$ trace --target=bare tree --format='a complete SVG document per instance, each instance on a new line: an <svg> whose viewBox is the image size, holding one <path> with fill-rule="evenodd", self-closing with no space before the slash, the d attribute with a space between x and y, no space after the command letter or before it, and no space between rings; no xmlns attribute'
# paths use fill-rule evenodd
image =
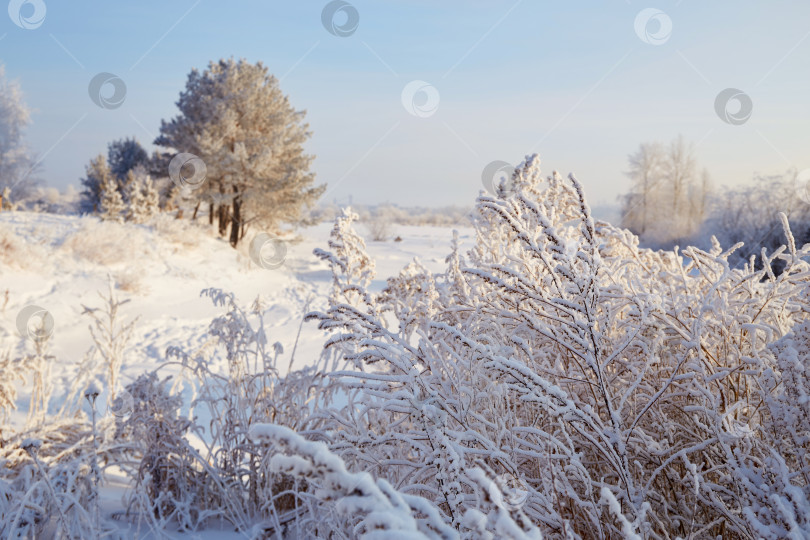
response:
<svg viewBox="0 0 810 540"><path fill-rule="evenodd" d="M30 123L29 110L23 100L23 96L18 83L6 80L4 67L0 64L0 192L9 187L9 195L5 197L8 202L27 196L36 183L33 174L36 170L36 160L23 141L24 128Z"/></svg>
<svg viewBox="0 0 810 540"><path fill-rule="evenodd" d="M664 171L665 155L663 147L660 143L642 143L637 151L628 157L630 168L626 174L630 177L633 183L630 193L625 200L622 215L622 226L633 230L641 235L645 234L649 226L655 200L652 190L661 183Z"/></svg>
<svg viewBox="0 0 810 540"><path fill-rule="evenodd" d="M644 143L628 158L630 167L627 174L633 181L630 192L623 197L621 226L631 230L647 241L659 244L670 244L690 237L698 231L705 218L707 200L711 192L711 182L707 170L698 173L697 161L694 155L694 147L680 136L665 147L659 143Z"/></svg>

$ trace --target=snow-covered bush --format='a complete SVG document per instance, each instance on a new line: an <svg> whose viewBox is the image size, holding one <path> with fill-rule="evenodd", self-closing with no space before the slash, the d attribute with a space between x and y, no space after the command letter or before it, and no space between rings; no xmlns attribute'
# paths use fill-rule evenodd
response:
<svg viewBox="0 0 810 540"><path fill-rule="evenodd" d="M120 439L130 441L125 470L136 482L129 496L131 509L160 531L170 525L192 530L216 519L226 520L241 531L278 529L298 515L298 501L288 476L268 469L265 463L264 447L248 437L250 426L259 422L276 422L305 433L324 422L312 414L332 399L323 368L314 366L280 377L276 365L283 351L278 343L269 346L259 308L246 312L237 305L233 296L216 289L203 291L217 305L225 308L225 313L211 321L209 339L200 349L189 353L173 346L168 353L170 362L158 369L179 364L182 376L171 382L159 379L156 373L144 375L126 388L135 403L132 414L119 426ZM211 367L221 356L226 360L227 370L224 374ZM191 392L191 402L184 401L182 391Z"/></svg>
<svg viewBox="0 0 810 540"><path fill-rule="evenodd" d="M384 215L377 215L365 221L365 225L371 238L371 240L381 242L387 241L392 234L392 225L390 219Z"/></svg>
<svg viewBox="0 0 810 540"><path fill-rule="evenodd" d="M368 291L374 268L345 216L334 229L329 252L318 252L333 268L336 283L328 311L309 315L333 334L326 346L338 350L352 367L331 376L344 384L348 405L329 410L335 421L324 435L351 470L367 470L395 487L434 500L448 522L464 534L499 533L490 520L473 524L465 517L480 504L475 470L486 468L525 487L526 498L519 509L548 536L593 538L609 536L774 537L809 534L807 464L801 460L803 409L789 409L805 392L800 374L808 362L795 344L806 340L810 246L796 247L785 218L782 227L788 245L739 270L730 268L728 259L736 248L658 252L640 249L635 235L592 218L581 187L574 177L541 177L537 157L531 157L515 172L513 193L479 197L476 213L477 242L467 257L453 250L445 273L434 276L415 262L393 278L379 296ZM785 419L798 428L795 437L777 426L774 414ZM778 259L785 269L777 278L771 268Z"/></svg>
<svg viewBox="0 0 810 540"><path fill-rule="evenodd" d="M198 456L185 437L191 425L189 419L181 416L182 396L172 390L170 378L159 380L156 373L143 374L126 388L126 401L118 409L121 417L116 426L115 439L129 442L123 452L124 459L117 462L133 481L134 485L129 495L128 511L140 516L148 516L160 530L166 529L169 524L176 524L183 530L194 530L209 516L203 511L207 501L203 500L205 490L199 487L208 487L207 473L198 461Z"/></svg>
<svg viewBox="0 0 810 540"><path fill-rule="evenodd" d="M800 244L810 240L810 206L801 195L797 188L797 179L798 171L791 169L782 174L768 175L757 175L750 184L725 189L714 198L711 205L709 218L703 227L703 235L707 238L712 235L716 236L721 242L732 245L743 241L745 245L731 255L729 260L733 267L742 267L753 256L758 257L763 246L772 252L784 243L783 227L778 214L782 211L788 218L793 233ZM781 271L784 262L777 260L774 264L776 272Z"/></svg>
<svg viewBox="0 0 810 540"><path fill-rule="evenodd" d="M124 269L126 270L114 272L112 275L117 289L130 293L138 295L143 294L149 291L149 287L144 283L142 271L139 269Z"/></svg>
<svg viewBox="0 0 810 540"><path fill-rule="evenodd" d="M103 308L93 308L84 306L84 313L92 319L92 323L88 328L95 345L94 350L100 357L100 369L103 373L107 386L108 406L112 406L121 385L118 377L124 360L123 356L132 334L137 319L124 324L120 319L119 309L130 300L120 300L114 295L112 279L108 284L108 292L106 296L99 294L105 304Z"/></svg>
<svg viewBox="0 0 810 540"><path fill-rule="evenodd" d="M206 231L205 226L188 220L179 220L169 213L164 212L155 214L148 220L147 224L155 230L160 236L181 247L190 247L197 246L202 242L206 235Z"/></svg>
<svg viewBox="0 0 810 540"><path fill-rule="evenodd" d="M266 466L269 471L288 474L305 480L308 486L314 488L312 495L317 501L332 501L338 513L358 523L352 528L353 536L369 540L374 539L400 538L417 540L431 538L457 538L457 532L445 524L434 505L423 498L405 495L396 491L389 483L382 479L375 480L367 473L350 473L339 457L331 453L323 442L308 441L285 426L258 423L251 426L249 433L252 440L271 446L274 451L266 453ZM331 523L307 532L326 536L330 533ZM306 491L302 488L296 495Z"/></svg>
<svg viewBox="0 0 810 540"><path fill-rule="evenodd" d="M29 412L25 424L19 427L9 425L0 432L0 538L95 538L103 536L118 538L113 526L101 519L98 511L99 461L107 464L118 452L118 441L104 434L112 424L108 415L96 430L95 413L91 413L92 423L82 408L82 396L90 378L97 375L92 361L80 366L72 388L61 400L61 406L55 411L50 407L53 388L50 365L57 360L50 352L46 338L35 341L33 352L14 359L7 353L0 360L0 416L6 417L17 391L10 384L21 378L31 382Z"/></svg>
<svg viewBox="0 0 810 540"><path fill-rule="evenodd" d="M80 218L78 230L66 237L59 248L73 254L77 259L86 260L99 265L108 266L116 263L141 261L147 255L153 247L149 244L145 235L128 224L113 221L101 222L98 218L90 216Z"/></svg>
<svg viewBox="0 0 810 540"><path fill-rule="evenodd" d="M35 269L40 269L47 266L50 253L47 249L16 231L12 223L0 221L0 265L5 268L12 268L24 270Z"/></svg>
<svg viewBox="0 0 810 540"><path fill-rule="evenodd" d="M56 538L80 538L97 536L99 531L89 511L95 496L95 490L92 484L90 466L83 456L88 447L82 444L89 434L86 430L78 429L74 422L53 422L36 432L43 438L29 436L25 438L15 437L7 440L0 451L0 461L3 471L0 481L0 493L6 501L0 501L0 538L28 538L39 537L44 534Z"/></svg>

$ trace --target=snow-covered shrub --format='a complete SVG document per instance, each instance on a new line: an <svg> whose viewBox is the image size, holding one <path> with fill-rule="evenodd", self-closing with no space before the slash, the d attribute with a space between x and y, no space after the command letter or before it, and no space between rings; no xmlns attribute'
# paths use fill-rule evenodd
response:
<svg viewBox="0 0 810 540"><path fill-rule="evenodd" d="M134 487L130 494L128 511L149 517L160 530L165 529L169 523L176 522L182 530L195 530L208 516L202 511L206 502L199 499L205 492L199 488L208 484L205 477L207 473L199 463L195 452L185 437L192 423L180 414L183 403L182 396L172 391L170 378L159 380L156 374L152 372L141 376L126 387L129 410L121 410L120 418L116 425L115 438L128 443L124 452L125 459L117 462L134 482Z"/></svg>
<svg viewBox="0 0 810 540"><path fill-rule="evenodd" d="M371 240L380 242L387 241L392 234L392 227L390 219L385 215L377 215L370 218L365 221L365 225L371 238Z"/></svg>
<svg viewBox="0 0 810 540"><path fill-rule="evenodd" d="M12 223L0 221L0 267L25 270L34 269L41 269L45 266L49 256L49 252L47 249L16 231L15 230Z"/></svg>
<svg viewBox="0 0 810 540"><path fill-rule="evenodd" d="M810 537L810 379L810 319L806 319L794 326L790 332L769 346L769 351L773 356L767 355L771 368L764 371L755 392L766 412L762 415L765 420L756 432L752 433L743 426L736 435L739 439L752 438L761 439L766 446L763 451L747 455L741 452L730 452L729 463L748 498L742 514L753 529L753 533L765 537ZM731 449L751 447L751 442L731 444Z"/></svg>
<svg viewBox="0 0 810 540"><path fill-rule="evenodd" d="M480 503L479 469L515 479L527 492L520 511L546 535L576 538L616 536L771 537L807 534L808 490L806 464L793 456L802 456L801 409L790 413L797 435L778 429L773 416L801 398L779 399L778 395L803 396L803 378L789 374L807 365L797 346L777 341L793 331L796 344L807 333L803 322L810 311L808 247L798 248L783 217L787 246L737 270L727 262L736 247L653 252L639 248L636 236L592 218L581 187L574 177L542 177L534 155L515 171L512 193L479 197L475 217L477 243L465 258L455 248L443 274L430 274L416 262L391 279L379 296L368 291L374 268L346 217L339 219L330 239L331 252L315 252L331 265L336 279L328 311L309 315L333 334L327 344L350 362L350 368L332 375L347 392L347 406L328 410L334 421L324 433L350 470L366 470L400 489L434 500L446 520L465 535L502 534L492 513L470 521ZM771 269L776 260L785 265L778 278Z"/></svg>
<svg viewBox="0 0 810 540"><path fill-rule="evenodd" d="M252 440L267 445L273 449L265 454L264 463L268 471L287 474L304 480L317 501L333 503L338 514L347 517L354 522L351 532L353 537L368 539L406 538L415 540L431 538L457 538L457 532L445 524L435 506L427 500L397 492L389 483L382 479L375 480L367 473L350 473L339 457L331 453L323 442L308 441L285 426L257 423L250 427L249 434ZM328 522L318 527L314 522L314 529L307 532L323 537L330 536L336 532ZM305 489L296 491L296 496L302 497Z"/></svg>
<svg viewBox="0 0 810 540"><path fill-rule="evenodd" d="M162 237L179 246L184 248L198 246L206 237L206 229L202 226L192 221L175 219L175 217L168 213L157 213L150 218L146 223L156 231Z"/></svg>
<svg viewBox="0 0 810 540"><path fill-rule="evenodd" d="M8 441L0 453L0 464L4 468L1 482L6 484L8 505L4 513L0 513L0 538L21 538L38 537L49 532L52 537L63 538L96 537L98 530L88 510L95 493L90 478L90 467L81 456L84 449L80 445L82 438L88 434L76 429L75 424L52 423L38 433L45 436L47 440L31 437L21 439L16 437Z"/></svg>
<svg viewBox="0 0 810 540"><path fill-rule="evenodd" d="M741 241L746 244L728 258L733 267L741 268L752 256L758 257L763 246L770 251L777 250L784 242L783 227L779 217L780 212L785 213L799 245L810 240L810 205L797 192L797 172L794 168L782 174L768 175L757 175L750 184L725 189L714 198L711 205L709 218L703 227L703 236L715 235L722 243L733 245ZM778 260L774 262L774 270L779 273L783 265L783 261Z"/></svg>
<svg viewBox="0 0 810 540"><path fill-rule="evenodd" d="M227 311L214 319L209 328L209 340L198 350L188 353L178 348L169 348L168 357L182 366L182 374L169 389L168 382L159 382L156 374L145 375L127 388L135 401L160 402L161 406L144 405L146 413L135 412L124 425L127 440L151 441L146 432L166 434L147 446L158 450L146 451L141 441L135 445L137 470L138 485L130 498L141 512L155 501L157 490L144 480L143 463L154 463L156 459L146 457L155 454L164 456L160 469L170 469L161 485L182 486L161 496L161 505L170 502L159 518L152 519L153 526L162 529L171 521L187 529L196 529L211 519L225 519L242 531L249 531L255 527L276 528L298 514L296 496L289 490L291 479L286 475L270 471L264 462L263 446L247 437L250 426L258 422L277 422L305 433L324 424L313 412L331 402L333 391L328 387L323 368L314 365L280 378L276 365L282 352L280 344L268 345L259 308L247 313L237 305L233 295L212 288L202 292ZM223 374L211 367L212 362L218 364L220 355L224 356L228 370ZM183 403L179 393L183 386L192 393L192 401ZM191 407L184 421L179 415L181 405ZM192 447L187 436L193 433L198 436L196 445ZM159 414L148 411L162 409Z"/></svg>
<svg viewBox="0 0 810 540"><path fill-rule="evenodd" d="M143 274L141 271L130 269L125 269L125 270L114 272L112 275L117 289L134 294L143 294L149 291L148 286L144 283Z"/></svg>
<svg viewBox="0 0 810 540"><path fill-rule="evenodd" d="M112 279L108 284L108 293L106 297L99 293L99 295L105 303L104 308L92 308L84 306L84 313L90 317L93 322L89 327L90 334L95 344L95 350L101 358L100 364L107 386L108 406L112 406L120 385L119 376L123 360L123 356L135 327L136 319L125 324L120 321L119 308L130 300L118 300L114 293Z"/></svg>
<svg viewBox="0 0 810 540"><path fill-rule="evenodd" d="M97 218L92 216L80 218L80 225L78 230L66 237L59 248L73 254L76 258L86 260L99 265L107 266L119 263L137 263L150 254L153 249L143 231L129 224L112 221L102 222Z"/></svg>
<svg viewBox="0 0 810 540"><path fill-rule="evenodd" d="M77 219L78 228L66 235L58 249L71 254L76 258L104 266L123 264L128 266L120 272L124 274L130 272L142 272L141 264L146 259L160 257L164 249L172 253L200 245L207 237L204 226L185 220L177 220L165 213L157 213L146 218L143 224L110 222L104 222L93 216L82 217ZM35 244L24 245L25 238L13 237L13 232L5 233L6 225L0 220L0 246L1 248L8 233L8 241L14 250L7 255L0 250L0 263L7 257L25 257L28 250L34 256L47 258L48 252ZM153 231L168 242L155 243L152 237Z"/></svg>
<svg viewBox="0 0 810 540"><path fill-rule="evenodd" d="M6 354L0 362L2 376L0 412L6 413L13 393L6 384L5 378L20 377L32 383L29 413L24 425L20 427L8 425L0 432L0 538L52 537L57 538L94 538L105 535L115 538L110 524L102 521L96 512L98 499L97 458L115 453L116 441L108 437L99 447L96 443L97 434L81 408L78 396L82 393L88 375L93 376L93 371L81 372L59 409L48 414L53 386L49 366L57 359L48 353L47 338L35 342L35 352L13 360Z"/></svg>

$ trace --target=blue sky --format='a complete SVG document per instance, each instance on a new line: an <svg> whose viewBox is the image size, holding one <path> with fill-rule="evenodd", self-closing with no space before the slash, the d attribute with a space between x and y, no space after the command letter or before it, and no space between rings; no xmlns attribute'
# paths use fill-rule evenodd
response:
<svg viewBox="0 0 810 540"><path fill-rule="evenodd" d="M149 148L162 119L176 115L175 102L191 67L203 68L210 60L233 56L266 63L295 107L305 110L314 136L308 144L319 182L328 183L327 200L373 203L386 201L409 205L471 204L481 187L481 170L494 159L517 163L528 153L539 152L546 171L574 172L584 184L593 205L611 203L629 186L624 173L627 156L643 141L668 141L681 134L697 145L697 156L718 185L748 182L754 173L810 168L810 3L803 1L570 1L351 1L360 18L356 32L344 38L331 35L320 22L325 1L237 1L189 0L122 2L44 0L47 14L38 29L21 29L5 16L0 23L0 56L8 77L19 80L33 114L27 142L44 158L42 178L59 189L78 182L90 157L105 151L109 140L132 135ZM95 106L88 96L88 83L99 72L114 73L127 84L124 105L112 111ZM715 112L715 96L725 88L738 88L750 96L753 106L751 118L741 126L724 123ZM429 117L413 116L403 106L401 92L413 79L428 82L440 96L438 105ZM672 22L663 44L646 43L633 28L638 13L647 8L657 8ZM654 19L645 28L654 37L662 29ZM25 18L35 11L31 4L22 7Z"/></svg>

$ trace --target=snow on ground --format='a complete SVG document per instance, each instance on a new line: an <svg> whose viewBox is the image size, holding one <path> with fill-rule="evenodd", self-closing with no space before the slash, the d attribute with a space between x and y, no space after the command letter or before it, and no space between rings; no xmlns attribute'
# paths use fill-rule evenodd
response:
<svg viewBox="0 0 810 540"><path fill-rule="evenodd" d="M263 306L268 339L282 343L285 353L278 368L286 370L305 311L327 308L325 299L332 282L326 265L312 254L314 247L326 248L332 223L323 223L300 231L301 241L289 244L285 264L277 270L262 269L249 260L246 244L237 250L205 229L165 217L152 226L103 222L96 218L20 212L2 212L0 220L0 282L0 351L24 352L26 345L16 329L16 316L23 307L34 304L48 310L55 320L51 351L58 359L52 374L65 389L75 374L76 366L93 344L88 329L90 318L83 314L83 305L101 308L104 301L98 294L107 292L109 275L116 283L116 295L131 301L121 308L124 322L139 317L121 374L124 384L161 363L169 346L179 346L190 352L203 343L210 320L223 312L199 292L211 286L235 293L239 304L247 309L258 296ZM395 226L395 232L403 241L367 242L368 251L377 263L377 276L372 290L381 290L387 277L393 275L417 256L430 270L443 271L450 248L452 229L440 227ZM303 325L293 368L316 362L325 338L314 322ZM28 388L21 388L15 421L21 420L27 411ZM472 229L458 227L463 244L471 245ZM58 403L62 389L57 387L53 401ZM366 234L363 224L357 224L358 233ZM4 307L6 289L9 300Z"/></svg>
<svg viewBox="0 0 810 540"><path fill-rule="evenodd" d="M248 308L258 296L263 305L268 339L282 343L285 352L278 368L286 371L302 318L307 311L326 308L326 296L331 286L331 275L326 264L312 254L314 247L326 248L332 223L325 223L300 231L300 241L289 244L285 265L275 270L262 269L249 259L247 245L235 250L208 230L164 216L152 226L101 222L96 218L21 212L1 212L0 217L0 353L8 350L20 355L32 346L21 338L16 327L17 314L26 306L36 305L48 310L56 321L50 347L57 361L52 369L56 386L50 408L57 409L74 377L78 364L93 344L88 328L91 319L83 313L83 306L102 307L110 276L115 281L118 298L131 300L121 308L124 322L139 318L122 370L122 384L161 364L168 346L179 346L190 352L204 342L210 319L223 312L199 292L211 286L235 293L239 305ZM393 275L416 257L432 271L444 271L453 229L440 227L395 226L395 232L403 241L367 242L368 251L377 263L377 277L371 289L381 291L387 277ZM303 323L293 368L298 368L317 361L325 338L315 323ZM108 517L122 511L122 497L127 488L126 479L110 469L101 492L103 511ZM243 538L225 524L220 530L214 525L194 534L193 538ZM29 386L19 387L18 407L11 422L20 427L28 411ZM151 534L136 525L120 520L119 526L126 536L149 538ZM458 227L463 244L471 245L472 229ZM363 224L357 224L358 233L366 234ZM178 533L177 538L189 538L188 533Z"/></svg>

